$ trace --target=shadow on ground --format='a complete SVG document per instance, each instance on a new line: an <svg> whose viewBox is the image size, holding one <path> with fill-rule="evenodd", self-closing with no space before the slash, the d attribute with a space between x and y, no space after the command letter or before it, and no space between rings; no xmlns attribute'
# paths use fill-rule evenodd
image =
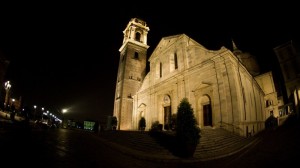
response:
<svg viewBox="0 0 300 168"><path fill-rule="evenodd" d="M181 148L179 148L183 146L177 141L176 137L175 132L167 131L150 131L149 133L151 137L153 137L158 143L159 144L168 150L175 156L182 158L188 158L193 157L194 152L195 150L195 146L193 150L192 148L191 151L187 151L185 147Z"/></svg>

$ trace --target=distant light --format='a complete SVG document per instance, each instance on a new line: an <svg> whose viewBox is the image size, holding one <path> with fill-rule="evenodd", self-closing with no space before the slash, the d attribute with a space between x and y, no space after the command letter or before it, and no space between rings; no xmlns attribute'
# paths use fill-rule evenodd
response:
<svg viewBox="0 0 300 168"><path fill-rule="evenodd" d="M62 113L65 113L69 111L66 109L62 109Z"/></svg>
<svg viewBox="0 0 300 168"><path fill-rule="evenodd" d="M10 81L6 81L8 82L5 82L5 89L8 90L12 87L11 86Z"/></svg>

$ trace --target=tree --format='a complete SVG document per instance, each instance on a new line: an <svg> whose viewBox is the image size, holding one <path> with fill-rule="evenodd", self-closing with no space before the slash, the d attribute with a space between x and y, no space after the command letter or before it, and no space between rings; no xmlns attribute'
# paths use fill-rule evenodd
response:
<svg viewBox="0 0 300 168"><path fill-rule="evenodd" d="M144 117L141 117L140 121L139 122L139 130L140 130L144 131L146 126L146 121Z"/></svg>
<svg viewBox="0 0 300 168"><path fill-rule="evenodd" d="M180 103L177 109L177 115L176 126L175 131L176 129L176 137L178 142L179 148L183 157L190 157L194 154L196 147L200 142L200 128L199 128L195 117L194 114L193 108L192 108L190 103L189 103L187 98L183 98Z"/></svg>

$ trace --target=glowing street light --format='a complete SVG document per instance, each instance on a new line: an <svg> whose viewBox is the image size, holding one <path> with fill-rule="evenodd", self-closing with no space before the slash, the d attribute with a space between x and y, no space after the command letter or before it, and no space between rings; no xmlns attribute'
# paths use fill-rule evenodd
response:
<svg viewBox="0 0 300 168"><path fill-rule="evenodd" d="M68 112L68 110L66 109L62 109L62 112L63 114Z"/></svg>
<svg viewBox="0 0 300 168"><path fill-rule="evenodd" d="M11 105L12 104L11 106L14 104L15 100L14 98L11 99L12 101Z"/></svg>
<svg viewBox="0 0 300 168"><path fill-rule="evenodd" d="M34 105L34 121L36 118L36 111L37 107L38 106Z"/></svg>
<svg viewBox="0 0 300 168"><path fill-rule="evenodd" d="M11 106L10 104L12 112L14 112L15 108L14 110L15 106L14 103L15 105L15 99L13 97L11 100Z"/></svg>
<svg viewBox="0 0 300 168"><path fill-rule="evenodd" d="M65 119L64 118L64 114L68 112L68 109L62 109L62 118L63 116L62 121L62 128L67 128L68 126L68 125Z"/></svg>

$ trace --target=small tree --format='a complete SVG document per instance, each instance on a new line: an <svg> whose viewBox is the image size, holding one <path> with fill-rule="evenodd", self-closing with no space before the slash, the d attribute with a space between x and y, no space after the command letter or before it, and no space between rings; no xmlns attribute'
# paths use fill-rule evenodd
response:
<svg viewBox="0 0 300 168"><path fill-rule="evenodd" d="M111 125L113 130L116 130L117 124L118 120L117 122L117 117L115 116L113 116L111 120Z"/></svg>
<svg viewBox="0 0 300 168"><path fill-rule="evenodd" d="M176 137L178 141L178 144L184 157L189 157L193 156L195 150L200 141L200 129L197 124L196 118L195 118L193 109L187 98L183 98L180 103L177 110L177 115L176 126L175 131L176 129Z"/></svg>
<svg viewBox="0 0 300 168"><path fill-rule="evenodd" d="M140 121L139 122L139 130L140 130L144 131L146 126L146 121L144 117L141 117Z"/></svg>

